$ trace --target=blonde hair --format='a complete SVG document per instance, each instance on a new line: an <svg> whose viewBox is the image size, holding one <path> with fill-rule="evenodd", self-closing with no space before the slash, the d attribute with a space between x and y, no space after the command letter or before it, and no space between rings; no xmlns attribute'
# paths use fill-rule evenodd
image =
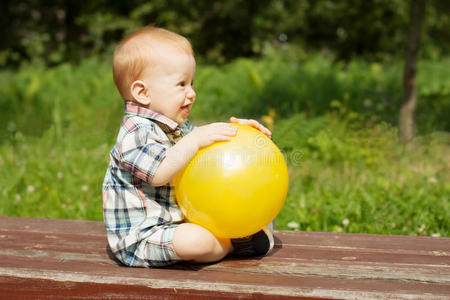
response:
<svg viewBox="0 0 450 300"><path fill-rule="evenodd" d="M152 66L155 62L155 57L154 53L157 46L163 44L171 46L188 54L193 56L194 54L191 44L186 38L180 35L162 28L147 26L132 33L123 39L117 47L114 53L113 62L113 78L117 88L123 99L130 100L130 85L143 74L143 71Z"/></svg>

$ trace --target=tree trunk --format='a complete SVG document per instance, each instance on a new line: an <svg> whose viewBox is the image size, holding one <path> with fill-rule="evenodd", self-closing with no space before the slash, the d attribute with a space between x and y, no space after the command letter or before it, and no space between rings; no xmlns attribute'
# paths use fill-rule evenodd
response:
<svg viewBox="0 0 450 300"><path fill-rule="evenodd" d="M402 141L406 142L412 139L416 133L416 128L414 118L414 114L417 104L417 86L416 82L417 66L417 58L420 46L421 27L424 15L425 5L425 0L410 0L410 20L406 50L406 57L403 76L403 101L399 117L399 136Z"/></svg>

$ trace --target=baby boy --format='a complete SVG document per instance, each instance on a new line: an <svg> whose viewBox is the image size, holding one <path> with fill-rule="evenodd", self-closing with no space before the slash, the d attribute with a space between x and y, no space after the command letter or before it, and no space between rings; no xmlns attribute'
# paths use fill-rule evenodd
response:
<svg viewBox="0 0 450 300"><path fill-rule="evenodd" d="M171 180L194 156L200 149L218 141L226 141L236 134L236 128L229 123L214 123L198 127L192 126L185 122L197 97L193 86L196 66L193 50L188 40L177 34L161 28L145 27L128 36L121 42L114 53L113 64L113 78L121 96L125 101L125 112L115 145L110 153L110 162L103 184L103 213L109 244L116 257L126 266L161 267L181 261L191 260L202 263L219 261L229 254L240 257L259 256L267 254L273 248L273 239L271 231L265 228L250 237L238 239L225 239L217 237L203 227L186 222L177 205ZM239 119L232 117L229 122L245 124L256 128L270 137L271 132L254 120Z"/></svg>

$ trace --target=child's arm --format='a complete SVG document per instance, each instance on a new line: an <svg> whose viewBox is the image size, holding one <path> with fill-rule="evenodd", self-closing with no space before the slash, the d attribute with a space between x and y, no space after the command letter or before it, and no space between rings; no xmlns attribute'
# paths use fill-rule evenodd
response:
<svg viewBox="0 0 450 300"><path fill-rule="evenodd" d="M226 141L236 134L237 129L226 123L213 123L208 125L197 127L191 132L184 137L177 143L166 151L165 157L159 166L153 178L152 183L153 186L161 186L166 184L192 159L199 149L218 141Z"/></svg>

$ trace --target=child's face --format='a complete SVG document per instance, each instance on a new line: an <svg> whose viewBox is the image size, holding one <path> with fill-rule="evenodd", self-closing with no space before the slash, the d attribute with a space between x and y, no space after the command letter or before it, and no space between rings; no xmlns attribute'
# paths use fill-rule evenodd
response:
<svg viewBox="0 0 450 300"><path fill-rule="evenodd" d="M149 95L151 100L149 108L154 111L163 114L179 124L184 123L196 98L196 94L193 88L193 84L196 66L194 57L181 51L166 49L165 53L162 53L161 57L155 64L144 80L148 85L149 89Z"/></svg>

